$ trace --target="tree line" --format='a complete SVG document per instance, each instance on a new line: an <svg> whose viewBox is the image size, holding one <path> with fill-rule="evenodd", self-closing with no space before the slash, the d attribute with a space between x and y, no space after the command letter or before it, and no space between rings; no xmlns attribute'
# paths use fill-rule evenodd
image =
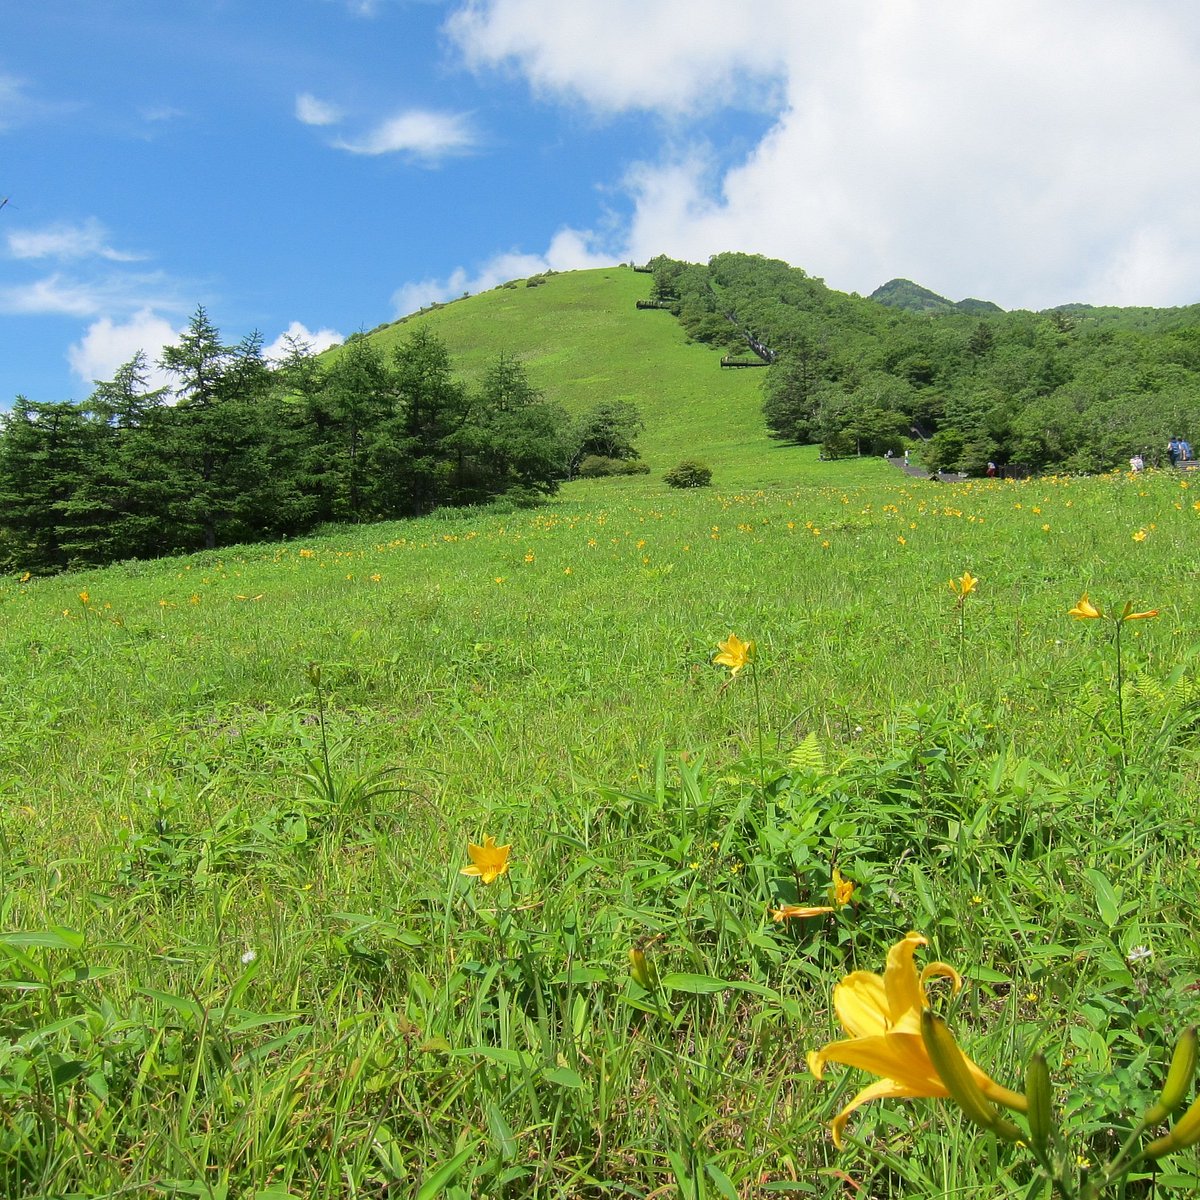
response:
<svg viewBox="0 0 1200 1200"><path fill-rule="evenodd" d="M367 335L354 335L335 353L318 359L304 343L292 340L282 363L268 363L258 334L228 346L201 307L176 345L165 348L159 363L173 381L168 387L149 388L151 363L141 351L82 402L33 402L20 396L0 422L0 561L9 568L46 572L302 534L324 522L357 522L417 516L441 506L487 503L504 496L523 504L553 492L587 454L637 457L630 438L639 425L630 405L602 405L577 420L531 385L518 359L498 354L475 387L456 379L448 349L428 328L418 328L387 357Z"/></svg>
<svg viewBox="0 0 1200 1200"><path fill-rule="evenodd" d="M732 350L744 350L752 337L776 353L764 376L763 409L768 431L782 440L820 444L828 457L914 448L927 468L982 474L989 461L1032 469L1093 472L1126 466L1133 453L1142 453L1148 464L1165 463L1169 437L1200 438L1200 306L1165 309L1069 306L1041 312L989 310L995 307L974 301L974 311L913 312L833 290L801 269L755 255L718 254L702 265L662 257L652 260L655 299L667 301L693 339Z"/></svg>

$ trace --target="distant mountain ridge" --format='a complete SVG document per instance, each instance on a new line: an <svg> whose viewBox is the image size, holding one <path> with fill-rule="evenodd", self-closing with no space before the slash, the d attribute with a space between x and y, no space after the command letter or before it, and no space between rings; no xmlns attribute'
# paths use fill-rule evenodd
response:
<svg viewBox="0 0 1200 1200"><path fill-rule="evenodd" d="M895 278L880 286L868 298L889 307L920 313L941 313L998 314L1004 311L1001 307L990 301L968 298L955 302L944 297L907 279Z"/></svg>

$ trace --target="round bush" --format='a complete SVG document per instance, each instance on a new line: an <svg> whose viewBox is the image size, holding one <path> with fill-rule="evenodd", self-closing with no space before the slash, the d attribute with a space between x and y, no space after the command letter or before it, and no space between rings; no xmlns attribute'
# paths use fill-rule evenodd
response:
<svg viewBox="0 0 1200 1200"><path fill-rule="evenodd" d="M682 488L703 487L711 485L712 473L711 468L704 464L695 460L684 460L666 472L664 476L664 481L673 488Z"/></svg>

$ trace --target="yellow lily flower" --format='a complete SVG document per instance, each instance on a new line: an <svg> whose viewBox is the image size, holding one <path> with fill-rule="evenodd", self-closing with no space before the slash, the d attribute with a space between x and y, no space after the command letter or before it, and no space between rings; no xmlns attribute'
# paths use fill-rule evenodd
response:
<svg viewBox="0 0 1200 1200"><path fill-rule="evenodd" d="M1133 605L1133 601L1127 601L1121 616L1121 621L1153 618L1159 615L1158 610L1150 610L1139 612L1132 612Z"/></svg>
<svg viewBox="0 0 1200 1200"><path fill-rule="evenodd" d="M829 897L835 907L841 907L849 904L853 897L856 885L853 880L846 880L841 874L839 869L835 867L832 874L832 881L829 891Z"/></svg>
<svg viewBox="0 0 1200 1200"><path fill-rule="evenodd" d="M482 845L468 844L468 852L471 859L471 864L460 869L461 874L480 878L485 885L491 884L508 870L508 859L511 845L495 846L495 838L485 834Z"/></svg>
<svg viewBox="0 0 1200 1200"><path fill-rule="evenodd" d="M968 570L960 578L949 580L949 586L960 601L976 589L979 581L977 577L972 576Z"/></svg>
<svg viewBox="0 0 1200 1200"><path fill-rule="evenodd" d="M1069 614L1077 619L1093 619L1100 618L1104 615L1095 605L1090 602L1085 592L1075 606L1069 610Z"/></svg>
<svg viewBox="0 0 1200 1200"><path fill-rule="evenodd" d="M751 641L744 642L735 635L731 633L726 641L718 643L719 652L712 660L714 664L728 667L733 678L742 670L753 661L755 652L755 643Z"/></svg>
<svg viewBox="0 0 1200 1200"><path fill-rule="evenodd" d="M805 907L788 904L776 909L769 910L773 920L779 923L788 919L798 919L809 918L831 913L835 910L833 906L813 906Z"/></svg>
<svg viewBox="0 0 1200 1200"><path fill-rule="evenodd" d="M843 1131L851 1112L871 1100L890 1097L950 1097L950 1092L931 1060L921 1032L921 1012L928 1007L925 988L928 980L939 975L950 979L956 992L961 986L961 975L951 966L942 962L929 963L919 972L913 960L916 949L927 945L927 939L914 931L890 948L883 976L863 971L853 972L834 987L833 1002L838 1017L850 1038L833 1042L807 1054L809 1068L819 1080L828 1061L862 1068L882 1078L860 1091L833 1119L831 1129L834 1145L841 1148ZM971 1076L986 1098L1013 1108L1025 1109L1025 1098L999 1085L969 1059L964 1059Z"/></svg>

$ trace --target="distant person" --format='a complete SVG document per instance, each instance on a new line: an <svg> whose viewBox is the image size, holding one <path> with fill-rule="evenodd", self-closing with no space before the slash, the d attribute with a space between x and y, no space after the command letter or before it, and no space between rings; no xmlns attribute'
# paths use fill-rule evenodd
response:
<svg viewBox="0 0 1200 1200"><path fill-rule="evenodd" d="M997 474L996 464L990 460L987 464L986 472L987 478L994 478Z"/></svg>
<svg viewBox="0 0 1200 1200"><path fill-rule="evenodd" d="M1178 440L1180 454L1178 459L1183 462L1187 462L1192 460L1192 450L1189 443L1183 439Z"/></svg>
<svg viewBox="0 0 1200 1200"><path fill-rule="evenodd" d="M1176 437L1172 437L1167 444L1167 449L1169 464L1172 468L1176 466L1180 456L1180 439Z"/></svg>
<svg viewBox="0 0 1200 1200"><path fill-rule="evenodd" d="M1144 461L1143 456L1139 453L1131 457L1130 462L1130 469L1133 474L1141 473L1144 469Z"/></svg>
<svg viewBox="0 0 1200 1200"><path fill-rule="evenodd" d="M903 460L904 466L907 467L910 465L909 462L910 451L907 449L904 450Z"/></svg>

